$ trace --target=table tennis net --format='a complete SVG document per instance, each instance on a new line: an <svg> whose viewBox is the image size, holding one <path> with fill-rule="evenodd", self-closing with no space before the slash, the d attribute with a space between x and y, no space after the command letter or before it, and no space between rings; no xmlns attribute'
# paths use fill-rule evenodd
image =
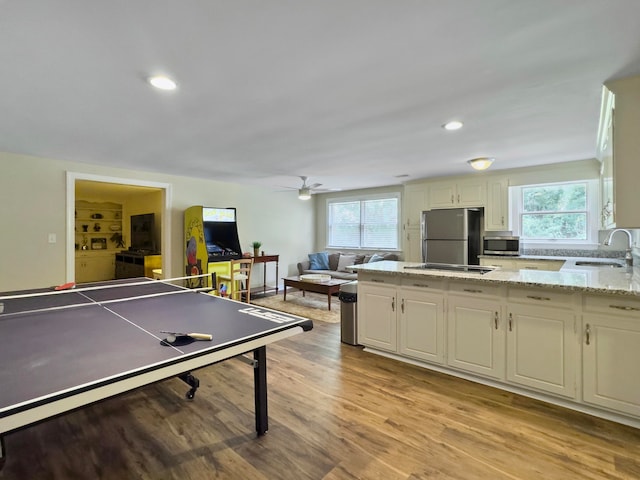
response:
<svg viewBox="0 0 640 480"><path fill-rule="evenodd" d="M56 310L79 308L153 297L170 295L195 293L209 290L209 288L185 288L184 283L187 277L160 280L140 279L128 279L88 284L73 289L57 291L51 289L45 290L16 292L6 295L0 295L0 319L5 316Z"/></svg>

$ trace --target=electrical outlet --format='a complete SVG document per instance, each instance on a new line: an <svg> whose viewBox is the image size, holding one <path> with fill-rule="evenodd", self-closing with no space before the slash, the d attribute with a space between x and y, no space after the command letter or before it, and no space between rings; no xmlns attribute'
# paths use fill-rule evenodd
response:
<svg viewBox="0 0 640 480"><path fill-rule="evenodd" d="M57 240L56 235L55 233L49 233L48 236L48 243L53 244L55 244Z"/></svg>

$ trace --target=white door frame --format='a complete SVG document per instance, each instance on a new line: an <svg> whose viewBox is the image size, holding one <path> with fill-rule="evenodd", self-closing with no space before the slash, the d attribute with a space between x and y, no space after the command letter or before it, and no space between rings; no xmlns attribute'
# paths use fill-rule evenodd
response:
<svg viewBox="0 0 640 480"><path fill-rule="evenodd" d="M168 183L152 182L135 179L130 179L67 171L66 183L66 201L67 205L66 224L66 282L75 281L75 249L74 245L75 231L75 191L76 181L81 180L137 186L156 188L163 191L164 207L161 227L162 249L162 261L163 277L171 278L170 266L171 262L171 219L170 210L172 202L172 186Z"/></svg>

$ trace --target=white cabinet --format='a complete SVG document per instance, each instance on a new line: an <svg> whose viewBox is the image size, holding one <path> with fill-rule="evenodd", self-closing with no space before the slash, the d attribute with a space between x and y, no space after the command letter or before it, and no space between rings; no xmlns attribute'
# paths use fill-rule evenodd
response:
<svg viewBox="0 0 640 480"><path fill-rule="evenodd" d="M615 222L617 228L640 228L640 210L637 206L638 200L638 179L640 175L640 162L638 162L638 152L640 152L640 105L640 76L611 81L606 86L614 94L613 107L607 112L605 103L604 111L612 116L612 179L609 185L605 185L605 196L610 189L613 198L611 228ZM603 120L600 124L602 129L607 129L607 122Z"/></svg>
<svg viewBox="0 0 640 480"><path fill-rule="evenodd" d="M403 220L406 228L420 228L421 212L428 209L427 198L427 186L424 184L410 184L404 186L403 205Z"/></svg>
<svg viewBox="0 0 640 480"><path fill-rule="evenodd" d="M583 363L583 398L585 402L616 411L640 417L640 376L637 370L640 363L640 301L636 299L622 299L614 297L596 296L585 298L582 341Z"/></svg>
<svg viewBox="0 0 640 480"><path fill-rule="evenodd" d="M484 214L485 222L485 230L490 231L502 231L509 230L508 213L508 180L505 178L490 179L487 183L487 200Z"/></svg>
<svg viewBox="0 0 640 480"><path fill-rule="evenodd" d="M461 181L455 182L437 182L429 184L428 190L429 196L429 208L445 208L468 207L483 207L486 202L486 186L484 181L478 180Z"/></svg>
<svg viewBox="0 0 640 480"><path fill-rule="evenodd" d="M405 356L443 365L445 356L445 328L444 305L444 293L441 282L424 280L420 280L400 287L397 296L400 302L399 323L399 352Z"/></svg>
<svg viewBox="0 0 640 480"><path fill-rule="evenodd" d="M640 298L634 296L596 295L591 293L488 282L420 275L386 275L382 273L359 271L358 310L359 343L378 351L441 371L541 398L609 418L640 420L640 375L636 374L640 359Z"/></svg>
<svg viewBox="0 0 640 480"><path fill-rule="evenodd" d="M389 281L381 281L375 277L364 280L359 279L358 288L358 309L359 343L374 348L392 352L399 352L406 356L440 364L444 362L445 344L444 293L441 280L413 280L407 285L399 285Z"/></svg>
<svg viewBox="0 0 640 480"><path fill-rule="evenodd" d="M422 253L421 234L421 230L417 228L413 228L409 229L406 229L404 233L405 237L404 246L404 261L409 262L415 262L417 263L422 262Z"/></svg>
<svg viewBox="0 0 640 480"><path fill-rule="evenodd" d="M487 290L492 289L491 294L495 291L492 287L476 286L472 284L450 285L447 313L447 364L452 367L495 379L504 379L505 373L505 330L502 324L504 307L498 296L487 295Z"/></svg>
<svg viewBox="0 0 640 480"><path fill-rule="evenodd" d="M115 278L115 254L106 252L87 252L76 254L75 263L75 283L82 283L107 280L111 280Z"/></svg>
<svg viewBox="0 0 640 480"><path fill-rule="evenodd" d="M391 283L374 283L375 279L370 282L358 280L358 343L391 352L397 352L397 314L396 285Z"/></svg>
<svg viewBox="0 0 640 480"><path fill-rule="evenodd" d="M507 312L507 378L509 382L533 388L557 395L575 399L577 394L579 355L579 345L576 314L573 308L576 303L572 294L547 291L513 288L509 290Z"/></svg>

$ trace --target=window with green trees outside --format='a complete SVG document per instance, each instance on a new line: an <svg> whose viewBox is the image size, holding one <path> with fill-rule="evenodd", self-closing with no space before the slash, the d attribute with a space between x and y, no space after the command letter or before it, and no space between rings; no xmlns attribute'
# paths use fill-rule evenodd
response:
<svg viewBox="0 0 640 480"><path fill-rule="evenodd" d="M588 186L586 182L577 182L573 183L521 186L520 211L520 237L529 240L566 240L583 241L588 239Z"/></svg>

